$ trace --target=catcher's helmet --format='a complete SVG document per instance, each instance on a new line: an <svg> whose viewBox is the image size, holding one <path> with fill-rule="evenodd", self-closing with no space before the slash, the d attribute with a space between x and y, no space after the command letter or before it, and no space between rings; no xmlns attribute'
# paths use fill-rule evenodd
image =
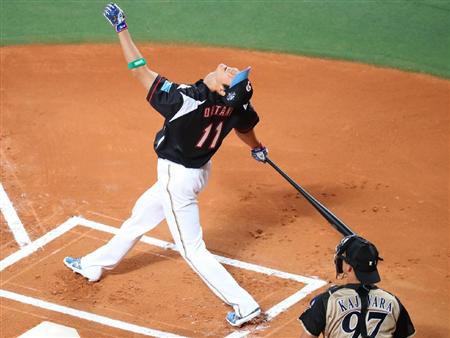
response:
<svg viewBox="0 0 450 338"><path fill-rule="evenodd" d="M355 235L351 235L343 238L337 246L334 260L337 274L338 275L343 273L343 261L352 266L359 281L363 284L371 284L379 282L381 280L377 268L378 261L383 260L379 255L377 248L371 243L362 237Z"/></svg>

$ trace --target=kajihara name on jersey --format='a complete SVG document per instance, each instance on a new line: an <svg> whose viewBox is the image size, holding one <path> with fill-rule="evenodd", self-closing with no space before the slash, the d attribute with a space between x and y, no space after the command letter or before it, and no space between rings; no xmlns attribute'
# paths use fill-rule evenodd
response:
<svg viewBox="0 0 450 338"><path fill-rule="evenodd" d="M350 297L338 298L336 301L339 309L341 313L344 313L354 309L361 309L361 303L360 299L358 295L355 295ZM387 312L392 313L393 304L391 300L386 300L385 298L375 295L369 295L369 309L378 309L384 311L382 312Z"/></svg>
<svg viewBox="0 0 450 338"><path fill-rule="evenodd" d="M204 110L203 114L205 118L216 116L226 117L230 116L234 108L225 106L217 105L213 105L215 106L206 107Z"/></svg>

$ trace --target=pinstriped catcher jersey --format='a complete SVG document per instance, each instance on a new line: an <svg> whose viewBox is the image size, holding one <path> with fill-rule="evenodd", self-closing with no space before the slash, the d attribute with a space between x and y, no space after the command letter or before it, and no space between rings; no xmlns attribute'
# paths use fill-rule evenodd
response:
<svg viewBox="0 0 450 338"><path fill-rule="evenodd" d="M225 104L223 99L219 94L210 91L201 79L192 85L174 84L164 77L158 76L148 92L147 99L151 106L161 114L165 120L163 128L158 132L155 138L154 147L158 157L177 163L189 168L200 168L208 162L218 149L226 136L233 128L242 133L250 131L259 121L258 115L250 103L234 108Z"/></svg>
<svg viewBox="0 0 450 338"><path fill-rule="evenodd" d="M312 300L310 306L299 318L305 330L312 335L317 336L323 333L324 337L337 338L357 338L361 337L358 326L358 321L361 320L361 301L356 291L360 284L346 284L348 285L336 286L331 288L326 292L319 295ZM366 320L367 333L370 338L404 338L411 337L415 334L415 330L407 311L396 297L389 293L372 285L369 294L369 299Z"/></svg>

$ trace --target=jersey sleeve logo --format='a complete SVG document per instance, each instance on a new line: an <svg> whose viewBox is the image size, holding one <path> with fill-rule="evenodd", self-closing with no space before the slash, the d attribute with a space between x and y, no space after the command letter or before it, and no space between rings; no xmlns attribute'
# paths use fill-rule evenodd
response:
<svg viewBox="0 0 450 338"><path fill-rule="evenodd" d="M171 85L172 87L172 82L171 82L167 80L166 80L163 85L162 84L161 91L163 91L169 93L170 91Z"/></svg>

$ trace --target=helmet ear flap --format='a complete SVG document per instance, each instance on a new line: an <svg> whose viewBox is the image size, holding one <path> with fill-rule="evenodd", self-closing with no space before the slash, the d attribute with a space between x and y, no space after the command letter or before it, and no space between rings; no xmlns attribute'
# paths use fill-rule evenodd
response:
<svg viewBox="0 0 450 338"><path fill-rule="evenodd" d="M352 241L358 237L355 235L351 235L343 238L339 244L337 245L335 255L334 261L336 270L336 277L343 274L344 273L343 268L343 261L346 260L344 254Z"/></svg>
<svg viewBox="0 0 450 338"><path fill-rule="evenodd" d="M342 274L343 274L343 257L341 256L335 256L335 261L334 259L336 270L336 277L337 277Z"/></svg>

